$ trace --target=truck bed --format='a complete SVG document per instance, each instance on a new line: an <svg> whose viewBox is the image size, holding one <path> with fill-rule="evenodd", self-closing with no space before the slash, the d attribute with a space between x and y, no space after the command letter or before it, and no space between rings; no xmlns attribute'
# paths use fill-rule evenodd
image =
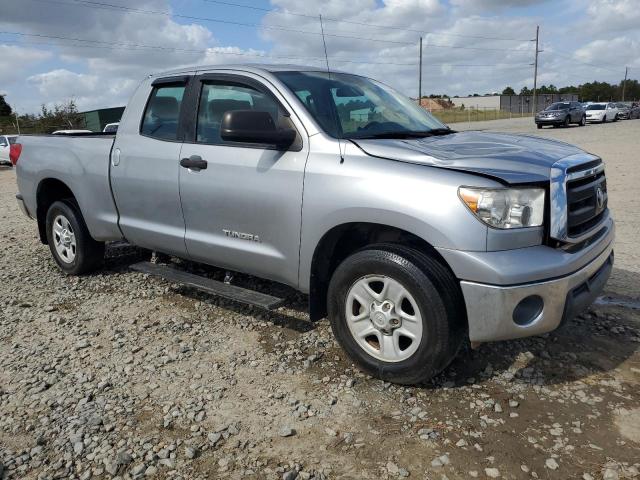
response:
<svg viewBox="0 0 640 480"><path fill-rule="evenodd" d="M18 186L27 207L32 216L37 216L36 208L38 189L44 179L61 182L73 191L82 209L88 228L97 240L114 240L122 237L117 225L118 213L111 194L110 179L110 155L115 138L114 134L105 133L67 134L21 135L17 141L23 145L21 156L16 166L18 170Z"/></svg>

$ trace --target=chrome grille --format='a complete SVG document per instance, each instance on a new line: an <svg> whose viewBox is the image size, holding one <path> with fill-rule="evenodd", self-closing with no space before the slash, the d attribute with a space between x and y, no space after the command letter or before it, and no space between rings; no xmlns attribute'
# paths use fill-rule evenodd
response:
<svg viewBox="0 0 640 480"><path fill-rule="evenodd" d="M567 181L567 229L569 237L577 237L589 231L595 226L599 224L605 212L608 203L606 180L604 170L601 170L596 173L574 180Z"/></svg>
<svg viewBox="0 0 640 480"><path fill-rule="evenodd" d="M552 166L551 173L550 198L550 237L565 243L577 243L589 238L608 217L607 202L608 204L606 177L604 171L604 165L599 158L589 154L578 154L563 159Z"/></svg>

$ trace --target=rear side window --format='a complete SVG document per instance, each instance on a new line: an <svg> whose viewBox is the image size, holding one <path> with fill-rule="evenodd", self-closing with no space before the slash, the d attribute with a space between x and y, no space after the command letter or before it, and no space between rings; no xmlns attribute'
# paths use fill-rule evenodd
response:
<svg viewBox="0 0 640 480"><path fill-rule="evenodd" d="M151 137L166 140L177 140L177 137L180 109L185 90L185 85L171 85L163 86L161 85L153 89L146 108L141 128L141 134Z"/></svg>

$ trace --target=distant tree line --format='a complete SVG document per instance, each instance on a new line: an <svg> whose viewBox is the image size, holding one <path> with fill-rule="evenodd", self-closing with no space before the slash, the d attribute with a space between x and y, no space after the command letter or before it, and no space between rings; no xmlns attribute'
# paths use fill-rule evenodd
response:
<svg viewBox="0 0 640 480"><path fill-rule="evenodd" d="M50 133L56 130L63 129L80 129L85 128L85 123L84 116L78 112L77 106L74 100L69 100L65 102L49 107L43 104L39 113L35 114L26 114L15 116L12 108L6 101L4 96L0 96L0 132L5 133L16 133L19 125L21 133Z"/></svg>
<svg viewBox="0 0 640 480"><path fill-rule="evenodd" d="M621 81L618 85L595 81L576 86L567 86L558 88L552 84L548 85L541 85L537 90L537 94L577 94L582 101L618 101L622 100L623 87L624 81ZM627 101L640 99L640 82L637 80L627 80L625 90L625 99ZM525 86L519 92L520 95L533 95L533 90ZM515 95L516 93L512 87L508 86L502 92L503 95Z"/></svg>

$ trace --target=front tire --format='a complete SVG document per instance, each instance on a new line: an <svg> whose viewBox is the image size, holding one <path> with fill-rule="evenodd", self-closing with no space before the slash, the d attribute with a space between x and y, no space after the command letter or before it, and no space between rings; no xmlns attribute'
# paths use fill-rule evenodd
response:
<svg viewBox="0 0 640 480"><path fill-rule="evenodd" d="M579 126L581 126L581 127L586 125L586 116L582 116L580 122L579 121Z"/></svg>
<svg viewBox="0 0 640 480"><path fill-rule="evenodd" d="M332 276L328 292L328 311L333 333L350 358L369 374L381 379L402 384L415 384L424 382L443 370L455 357L466 334L464 302L457 282L450 271L433 258L407 247L381 243L355 253L341 263Z"/></svg>
<svg viewBox="0 0 640 480"><path fill-rule="evenodd" d="M70 275L79 275L93 271L100 267L104 258L104 243L95 241L90 234L76 202L72 200L55 201L50 207L46 216L46 230L48 242L53 258L64 273Z"/></svg>
<svg viewBox="0 0 640 480"><path fill-rule="evenodd" d="M542 124L537 124L537 129L542 129Z"/></svg>
<svg viewBox="0 0 640 480"><path fill-rule="evenodd" d="M563 127L568 128L570 126L570 122L571 122L570 116L567 116L564 121L563 123Z"/></svg>

